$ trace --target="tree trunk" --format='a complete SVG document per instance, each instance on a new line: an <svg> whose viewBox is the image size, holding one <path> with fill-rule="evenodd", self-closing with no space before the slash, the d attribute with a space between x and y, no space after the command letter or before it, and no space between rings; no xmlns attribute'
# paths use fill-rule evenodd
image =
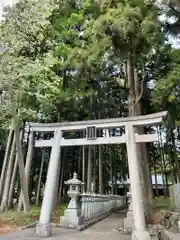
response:
<svg viewBox="0 0 180 240"><path fill-rule="evenodd" d="M134 116L136 115L135 108L135 91L134 74L134 61L132 55L132 53L129 53L128 59L127 62L127 72L128 88L129 91L128 96L128 104L129 116Z"/></svg>
<svg viewBox="0 0 180 240"><path fill-rule="evenodd" d="M27 187L28 190L28 188L30 175L32 162L33 155L34 141L34 134L35 133L31 132L29 137L28 150L26 159L25 170L25 175ZM18 207L18 212L21 211L23 203L22 200L22 193L21 191L20 196Z"/></svg>
<svg viewBox="0 0 180 240"><path fill-rule="evenodd" d="M156 192L156 196L159 197L158 184L157 175L156 164L155 159L153 163L154 167L154 171L155 181Z"/></svg>
<svg viewBox="0 0 180 240"><path fill-rule="evenodd" d="M59 189L60 177L61 176L60 173L61 171L60 170L62 166L61 159L61 155L60 153L59 159L58 170L57 174L56 185L54 193L53 208L54 211L57 207L58 203L59 200L58 199L59 194L58 196Z"/></svg>
<svg viewBox="0 0 180 240"><path fill-rule="evenodd" d="M145 211L147 214L151 211L153 198L152 190L151 177L149 168L149 164L147 150L147 144L145 143L139 143L141 144L137 144L137 146L139 157L140 165L141 179L143 194L144 201ZM136 68L134 68L134 72L135 90L135 101L136 103L135 108L135 113L137 116L142 115L142 111L141 100L142 96L140 96L143 91L144 93L144 83L141 87L139 81ZM136 131L140 134L144 134L144 130L143 127L139 127Z"/></svg>
<svg viewBox="0 0 180 240"><path fill-rule="evenodd" d="M176 171L177 171L175 162L174 158L174 154L172 149L170 149L170 153L169 153L171 161L170 160L170 164L171 164L173 169L172 170L172 177L174 184L178 183L179 181L177 177L177 175Z"/></svg>
<svg viewBox="0 0 180 240"><path fill-rule="evenodd" d="M167 198L169 195L169 191L168 178L166 171L164 175L165 179L165 184L166 184L165 188L166 194L165 194Z"/></svg>
<svg viewBox="0 0 180 240"><path fill-rule="evenodd" d="M45 149L43 149L42 157L41 162L40 171L39 176L37 189L36 196L36 206L40 205L39 204L40 192L41 182L43 170L44 165L45 153Z"/></svg>
<svg viewBox="0 0 180 240"><path fill-rule="evenodd" d="M13 172L11 182L9 193L8 200L8 208L11 208L12 206L13 196L13 192L15 184L15 182L17 175L18 171L17 173L18 167L18 159L17 159L18 157L16 152L16 157L15 159ZM20 135L20 139L22 142L23 136L23 131L21 131Z"/></svg>
<svg viewBox="0 0 180 240"><path fill-rule="evenodd" d="M110 152L109 150L110 158L110 172L111 186L111 194L114 194L114 189L113 174L113 169L112 154L112 147L110 144Z"/></svg>
<svg viewBox="0 0 180 240"><path fill-rule="evenodd" d="M164 197L167 197L168 195L168 183L166 175L166 166L164 153L163 149L162 134L161 129L159 130L160 136L160 153L161 159L163 166L163 172L164 178L163 176L164 182Z"/></svg>
<svg viewBox="0 0 180 240"><path fill-rule="evenodd" d="M115 185L114 183L115 189L115 194L116 196L118 192L117 183L117 177L116 166L114 166L114 177Z"/></svg>
<svg viewBox="0 0 180 240"><path fill-rule="evenodd" d="M12 207L13 197L13 192L16 178L17 174L18 164L17 153L16 156L14 166L12 177L10 187L8 199L8 208L11 208Z"/></svg>
<svg viewBox="0 0 180 240"><path fill-rule="evenodd" d="M92 178L92 146L89 146L88 151L88 168L87 183L87 192L90 193L91 192Z"/></svg>
<svg viewBox="0 0 180 240"><path fill-rule="evenodd" d="M64 172L64 165L65 159L62 159L62 165L60 175L59 191L58 194L58 203L60 206L61 202L61 199L63 186Z"/></svg>
<svg viewBox="0 0 180 240"><path fill-rule="evenodd" d="M24 211L26 214L30 208L29 201L28 188L25 173L24 160L22 148L21 143L20 136L20 132L19 130L20 126L20 122L15 113L14 119L15 135L16 142L16 146L18 158L18 162L20 178L20 183L22 191L23 197L23 201Z"/></svg>
<svg viewBox="0 0 180 240"><path fill-rule="evenodd" d="M135 116L140 115L142 114L141 110L140 101L140 87L135 66L133 53L131 52L130 52L128 57L127 64L127 72L128 86L129 92L128 96L129 112L129 116ZM148 162L147 157L147 149L145 148L145 144L136 144L138 157L139 158L139 162L141 181L141 187L143 199L144 209L145 213L147 214L150 209L149 210L150 202L152 203L152 189L150 186L150 178ZM142 132L142 128L139 128L135 130L139 132ZM148 192L148 197L147 195Z"/></svg>
<svg viewBox="0 0 180 240"><path fill-rule="evenodd" d="M85 192L86 191L85 186L85 146L83 144L82 148L83 147L82 151L83 149L82 153L83 157L82 155L82 182L84 183L83 186L83 192Z"/></svg>
<svg viewBox="0 0 180 240"><path fill-rule="evenodd" d="M13 126L11 126L9 133L8 139L7 141L5 154L4 158L3 165L1 173L0 182L0 202L1 200L4 187L4 182L5 174L7 166L7 164L9 156L11 146L13 135Z"/></svg>
<svg viewBox="0 0 180 240"><path fill-rule="evenodd" d="M97 163L96 152L96 148L97 150L96 146L93 146L92 150L93 148L93 159L92 157L93 163L93 180L92 178L93 182L92 180L93 184L93 188L90 190L94 193L98 192L97 191L97 184L95 183L97 183L96 179L97 181L97 170L96 172L97 168Z"/></svg>
<svg viewBox="0 0 180 240"><path fill-rule="evenodd" d="M136 96L137 86L135 86L135 67L133 55L134 54L130 53L129 54L127 62L127 71L128 87L129 91L128 98L129 112L129 116L135 116L137 115L137 111ZM141 189L143 198L142 200L144 205L145 205L146 202L145 190L144 183L144 179L142 167L142 161L141 157L142 157L140 146L140 144L136 144L137 151L139 162L139 168L141 179ZM146 210L145 206L144 207L144 211L146 214ZM137 129L136 130L137 132Z"/></svg>
<svg viewBox="0 0 180 240"><path fill-rule="evenodd" d="M81 168L82 154L82 146L80 146L79 149L78 163L78 169L77 174L78 172L78 177L82 176L81 175Z"/></svg>
<svg viewBox="0 0 180 240"><path fill-rule="evenodd" d="M68 152L68 147L65 147L63 153L62 159L62 163L60 173L59 187L58 192L58 204L60 205L62 193L63 187L64 172L65 166L66 161Z"/></svg>
<svg viewBox="0 0 180 240"><path fill-rule="evenodd" d="M164 198L166 194L164 190L165 190L165 185L164 172L164 167L162 159L161 160L160 166L161 170L161 174L162 178L163 188Z"/></svg>
<svg viewBox="0 0 180 240"><path fill-rule="evenodd" d="M7 170L6 174L5 185L2 199L1 206L0 208L1 212L5 211L5 208L7 211L8 204L7 206L8 202L8 197L11 180L12 173L14 160L15 154L15 135L13 138L12 149L11 147L11 152L10 156Z"/></svg>
<svg viewBox="0 0 180 240"><path fill-rule="evenodd" d="M180 181L180 165L178 159L176 147L175 140L174 131L173 133L173 128L170 128L170 131L172 143L172 147L173 153L172 152L173 158L175 161L176 169L176 173L178 180L179 183Z"/></svg>
<svg viewBox="0 0 180 240"><path fill-rule="evenodd" d="M103 146L99 145L99 193L102 194L104 193L103 184L103 166L102 151L102 147Z"/></svg>

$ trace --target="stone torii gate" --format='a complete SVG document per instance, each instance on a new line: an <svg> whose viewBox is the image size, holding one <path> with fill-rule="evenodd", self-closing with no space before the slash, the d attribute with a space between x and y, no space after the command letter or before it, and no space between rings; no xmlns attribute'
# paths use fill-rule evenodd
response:
<svg viewBox="0 0 180 240"><path fill-rule="evenodd" d="M132 240L150 240L150 236L146 228L145 217L142 199L142 191L140 183L139 164L136 148L136 143L149 142L153 142L158 141L158 134L137 134L134 127L156 124L162 122L167 115L167 111L148 115L132 117L108 119L93 120L73 122L55 123L48 124L34 123L30 123L32 135L35 132L54 132L54 137L49 140L35 140L35 147L52 147L48 170L40 217L39 222L36 227L36 236L47 236L47 232L51 235L52 229L51 220L53 200L58 170L61 147L64 146L97 145L104 144L121 144L125 143L127 147L128 163L132 197L132 207L134 219L134 229L132 235ZM96 129L118 128L119 127L125 127L125 134L120 136L96 137ZM67 139L63 138L63 131L86 130L86 137L77 139Z"/></svg>

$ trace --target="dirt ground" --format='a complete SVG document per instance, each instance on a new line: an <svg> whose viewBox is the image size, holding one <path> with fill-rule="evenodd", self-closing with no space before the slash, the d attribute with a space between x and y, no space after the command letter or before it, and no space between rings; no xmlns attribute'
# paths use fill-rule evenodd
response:
<svg viewBox="0 0 180 240"><path fill-rule="evenodd" d="M15 227L4 224L0 224L0 236L6 234L19 230Z"/></svg>
<svg viewBox="0 0 180 240"><path fill-rule="evenodd" d="M40 210L38 210L36 209L31 212L27 214L19 213L11 211L10 211L6 213L2 213L0 217L0 236L17 231L22 230L23 227L39 220ZM56 224L58 224L59 223L60 215L62 212L60 214L60 210L59 209L55 211L54 211L52 215L52 222Z"/></svg>
<svg viewBox="0 0 180 240"><path fill-rule="evenodd" d="M26 229L22 231L12 233L4 235L5 236L0 236L0 240L32 240L32 239L36 240L40 240L44 239L49 240L57 240L61 238L61 239L66 240L92 240L92 239L96 240L100 239L107 240L111 239L112 240L130 240L131 237L128 235L122 235L119 229L122 225L123 217L124 219L124 214L120 213L114 213L114 214L90 227L87 229L83 231L78 231L75 229L53 228L53 234L51 237L45 238L35 236L35 230L34 228Z"/></svg>

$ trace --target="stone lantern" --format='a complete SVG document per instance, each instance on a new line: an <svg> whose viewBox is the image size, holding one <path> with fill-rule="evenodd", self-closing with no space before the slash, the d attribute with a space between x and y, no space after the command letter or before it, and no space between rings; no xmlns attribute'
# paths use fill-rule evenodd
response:
<svg viewBox="0 0 180 240"><path fill-rule="evenodd" d="M75 172L73 175L73 178L69 180L64 182L64 184L69 186L69 191L66 193L70 196L68 197L74 198L75 196L79 196L81 193L81 187L83 184L79 179L78 181L77 175Z"/></svg>
<svg viewBox="0 0 180 240"><path fill-rule="evenodd" d="M80 207L80 202L79 198L81 194L81 186L84 184L77 178L77 174L75 172L73 175L73 178L69 180L64 182L65 184L69 186L69 189L67 193L68 195L71 199L66 210L65 209L64 215L61 219L61 225L66 228L77 228L77 226L81 225L81 224L83 220L81 216Z"/></svg>

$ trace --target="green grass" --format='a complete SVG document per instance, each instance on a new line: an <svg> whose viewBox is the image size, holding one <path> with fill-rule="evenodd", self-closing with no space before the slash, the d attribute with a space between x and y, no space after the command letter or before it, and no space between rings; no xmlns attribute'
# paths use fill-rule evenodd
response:
<svg viewBox="0 0 180 240"><path fill-rule="evenodd" d="M163 198L165 197L160 197L158 198L154 198L153 200L153 204L156 209L163 210L170 209L171 203L169 202L171 202L169 197Z"/></svg>

